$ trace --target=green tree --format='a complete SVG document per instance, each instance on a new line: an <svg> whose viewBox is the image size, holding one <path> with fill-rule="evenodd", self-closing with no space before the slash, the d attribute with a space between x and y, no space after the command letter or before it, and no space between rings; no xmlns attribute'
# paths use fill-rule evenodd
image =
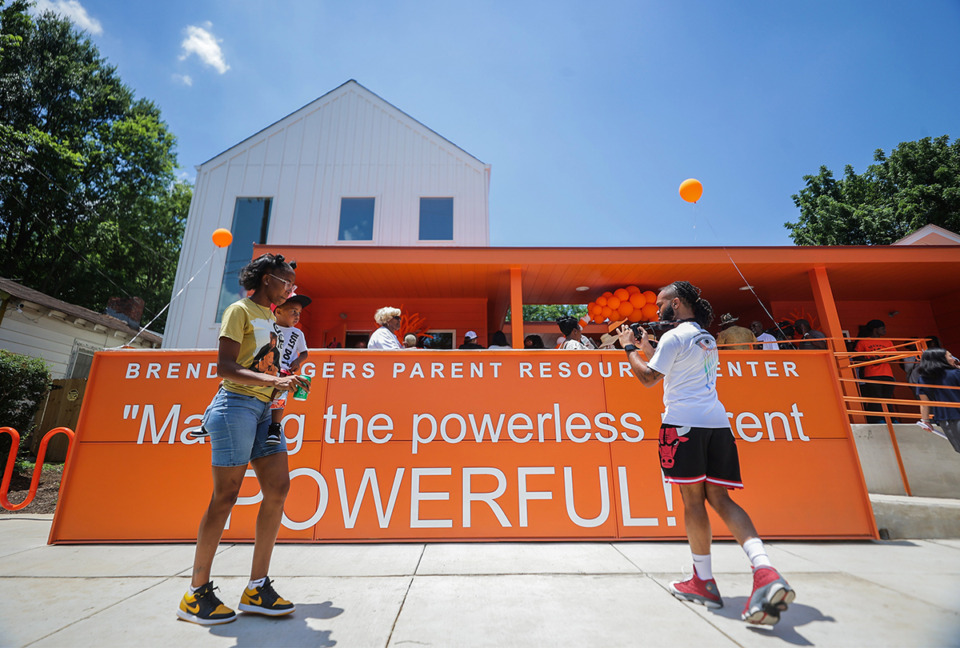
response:
<svg viewBox="0 0 960 648"><path fill-rule="evenodd" d="M144 299L146 316L159 312L169 299L192 188L176 179L175 140L153 102L136 98L90 41L67 21L50 12L32 18L27 0L0 1L0 274L58 298L102 312L110 296L138 296ZM162 331L162 321L152 327Z"/></svg>
<svg viewBox="0 0 960 648"><path fill-rule="evenodd" d="M874 162L863 174L856 174L851 166L846 165L843 178L837 180L826 166L821 166L818 174L803 177L807 186L791 197L801 213L798 221L784 224L796 245L882 245L889 244L928 224L934 224L955 232L960 231L960 141L950 142L949 136L945 135L934 139L925 138L918 141L901 143L887 156L879 148L874 155Z"/></svg>
<svg viewBox="0 0 960 648"><path fill-rule="evenodd" d="M579 319L583 317L587 312L587 307L584 305L523 305L523 317L524 321L555 321L561 317L566 316L570 316ZM511 316L509 311L506 320L510 322Z"/></svg>

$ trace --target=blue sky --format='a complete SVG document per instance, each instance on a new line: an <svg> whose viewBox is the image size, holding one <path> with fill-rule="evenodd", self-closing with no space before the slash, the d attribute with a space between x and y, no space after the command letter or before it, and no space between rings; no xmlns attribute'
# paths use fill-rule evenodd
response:
<svg viewBox="0 0 960 648"><path fill-rule="evenodd" d="M839 177L847 163L860 173L872 162L873 151L928 136L960 136L959 1L714 1L553 2L359 1L166 0L162 2L119 2L115 0L40 0L82 26L136 95L156 101L178 142L178 158L188 179L200 163L352 78L491 166L490 242L497 246L791 245L784 223L799 216L790 196L803 188L803 177L826 165ZM704 183L704 195L696 207L679 199L678 185L690 176Z"/></svg>

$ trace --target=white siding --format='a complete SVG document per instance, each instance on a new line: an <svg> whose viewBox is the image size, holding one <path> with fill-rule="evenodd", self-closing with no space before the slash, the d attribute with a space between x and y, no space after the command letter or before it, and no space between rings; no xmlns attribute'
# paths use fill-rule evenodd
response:
<svg viewBox="0 0 960 648"><path fill-rule="evenodd" d="M99 331L94 329L94 324L84 321L74 325L75 317L68 316L65 320L49 315L49 311L25 307L22 312L18 312L15 306L8 305L0 325L0 348L14 353L41 358L47 362L53 379L65 378L70 367L71 358L76 341L101 349L114 348L128 343L135 334L109 329ZM152 346L138 339L133 345L138 348L148 348Z"/></svg>
<svg viewBox="0 0 960 648"><path fill-rule="evenodd" d="M172 300L164 338L165 348L214 347L218 330L214 320L226 253L214 249L209 236L218 227L230 228L237 197L269 197L273 199L267 243L308 245L451 246L489 246L488 201L490 168L352 80L199 167L173 294L177 294L213 251L213 259L180 296ZM340 199L344 197L376 197L373 241L338 242ZM419 241L419 199L423 197L453 197L454 225L452 241Z"/></svg>

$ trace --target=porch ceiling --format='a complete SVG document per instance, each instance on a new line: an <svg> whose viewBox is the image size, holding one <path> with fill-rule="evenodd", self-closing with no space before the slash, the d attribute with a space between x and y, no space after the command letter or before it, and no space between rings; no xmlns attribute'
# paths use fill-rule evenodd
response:
<svg viewBox="0 0 960 648"><path fill-rule="evenodd" d="M738 289L745 285L733 261L764 302L813 299L807 271L818 265L825 265L836 300L929 300L960 291L960 246L705 248L394 248L345 246L330 247L258 245L254 253L275 252L297 260L297 283L313 298L381 297L390 299L480 297L488 299L493 311L506 311L510 300L509 268L519 266L523 273L523 301L527 304L588 303L603 292L632 284L653 290L674 280L685 279L701 287L704 295L719 310L734 312L757 304L751 292ZM588 291L576 292L577 286L589 286Z"/></svg>

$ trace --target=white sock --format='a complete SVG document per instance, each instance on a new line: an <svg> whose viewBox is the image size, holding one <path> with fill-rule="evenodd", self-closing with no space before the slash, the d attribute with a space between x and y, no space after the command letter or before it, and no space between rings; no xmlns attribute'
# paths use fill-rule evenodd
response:
<svg viewBox="0 0 960 648"><path fill-rule="evenodd" d="M265 583L266 577L263 578L249 581L248 585L248 589L255 589L260 587Z"/></svg>
<svg viewBox="0 0 960 648"><path fill-rule="evenodd" d="M702 555L694 554L692 553L694 568L697 576L702 580L709 580L713 579L712 568L712 559L710 554Z"/></svg>
<svg viewBox="0 0 960 648"><path fill-rule="evenodd" d="M189 594L194 594L203 586L198 587L188 586Z"/></svg>
<svg viewBox="0 0 960 648"><path fill-rule="evenodd" d="M772 567L772 564L767 554L761 539L755 537L744 542L742 546L750 561L754 569L761 567Z"/></svg>

